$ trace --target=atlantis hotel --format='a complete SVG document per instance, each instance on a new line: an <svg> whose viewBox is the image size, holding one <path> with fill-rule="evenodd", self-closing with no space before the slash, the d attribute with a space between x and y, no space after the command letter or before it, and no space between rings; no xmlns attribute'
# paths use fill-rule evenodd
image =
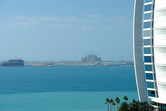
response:
<svg viewBox="0 0 166 111"><path fill-rule="evenodd" d="M135 74L136 80L139 99L141 101L147 101L154 104L152 104L157 110L162 111L166 111L166 0L135 0L134 21L133 20L134 25L133 30L133 46L134 58Z"/></svg>

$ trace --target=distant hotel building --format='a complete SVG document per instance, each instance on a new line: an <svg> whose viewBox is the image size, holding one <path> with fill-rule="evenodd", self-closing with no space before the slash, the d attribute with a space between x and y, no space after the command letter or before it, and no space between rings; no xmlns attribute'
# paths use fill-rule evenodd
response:
<svg viewBox="0 0 166 111"><path fill-rule="evenodd" d="M9 60L6 62L1 63L1 66L24 66L24 61L20 59L18 60Z"/></svg>
<svg viewBox="0 0 166 111"><path fill-rule="evenodd" d="M137 87L139 98L140 101L146 101L153 102L157 103L156 108L160 111L166 111L166 0L135 0L135 11L134 16L133 43L134 59L135 71Z"/></svg>
<svg viewBox="0 0 166 111"><path fill-rule="evenodd" d="M101 62L101 58L97 57L97 55L91 54L89 55L88 55L83 58L82 57L82 62Z"/></svg>

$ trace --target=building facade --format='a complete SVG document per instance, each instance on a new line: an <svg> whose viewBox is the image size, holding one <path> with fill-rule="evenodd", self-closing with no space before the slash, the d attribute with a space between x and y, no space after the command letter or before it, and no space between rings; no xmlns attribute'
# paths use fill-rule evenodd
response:
<svg viewBox="0 0 166 111"><path fill-rule="evenodd" d="M133 37L133 47L134 57L135 73L137 85L139 100L142 101L148 101L151 103L157 103L155 104L158 109L162 111L166 111L165 105L166 103L166 0L135 0L134 22Z"/></svg>

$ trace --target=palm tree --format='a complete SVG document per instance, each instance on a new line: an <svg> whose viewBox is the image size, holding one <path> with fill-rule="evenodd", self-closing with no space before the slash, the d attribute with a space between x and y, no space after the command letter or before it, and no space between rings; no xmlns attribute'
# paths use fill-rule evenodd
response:
<svg viewBox="0 0 166 111"><path fill-rule="evenodd" d="M110 111L112 111L112 105L113 99L110 99L109 101L110 107Z"/></svg>
<svg viewBox="0 0 166 111"><path fill-rule="evenodd" d="M114 101L112 103L113 107L114 106L116 105ZM114 111L115 111L115 107L114 107Z"/></svg>
<svg viewBox="0 0 166 111"><path fill-rule="evenodd" d="M117 111L119 110L119 106L120 100L117 96L115 100L117 104Z"/></svg>
<svg viewBox="0 0 166 111"><path fill-rule="evenodd" d="M126 97L125 95L123 99L125 100L125 103L128 99L127 95Z"/></svg>
<svg viewBox="0 0 166 111"><path fill-rule="evenodd" d="M106 100L105 104L108 104L108 109L107 110L109 111L109 106L108 102L109 104L109 99L107 97Z"/></svg>
<svg viewBox="0 0 166 111"><path fill-rule="evenodd" d="M134 98L132 101L132 103L135 103L136 102Z"/></svg>

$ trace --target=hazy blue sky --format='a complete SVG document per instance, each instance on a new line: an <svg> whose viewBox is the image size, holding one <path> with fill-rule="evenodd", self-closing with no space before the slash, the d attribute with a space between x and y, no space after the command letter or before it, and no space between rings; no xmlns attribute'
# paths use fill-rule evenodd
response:
<svg viewBox="0 0 166 111"><path fill-rule="evenodd" d="M55 61L64 60L80 60L84 56L90 53L96 54L104 60L132 60L132 26L133 10L134 0L0 0L0 35L1 39L0 44L0 60L6 60L16 58L20 58L28 61L31 60L57 60Z"/></svg>

